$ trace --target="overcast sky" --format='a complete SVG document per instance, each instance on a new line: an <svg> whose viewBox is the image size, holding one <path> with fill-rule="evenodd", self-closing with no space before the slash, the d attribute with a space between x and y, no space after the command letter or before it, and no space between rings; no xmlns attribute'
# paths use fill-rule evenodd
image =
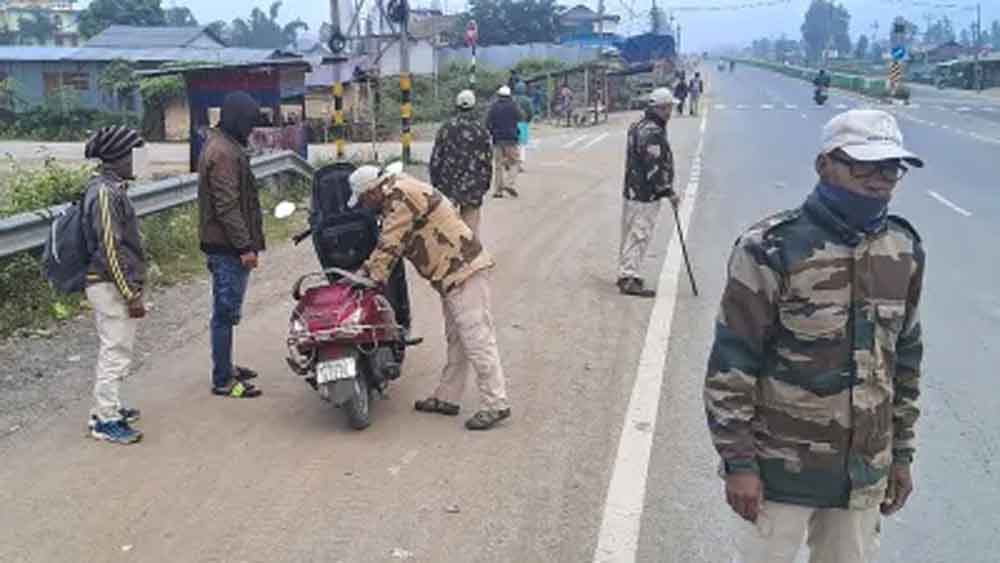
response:
<svg viewBox="0 0 1000 563"><path fill-rule="evenodd" d="M698 51L729 44L741 45L761 36L778 36L784 32L791 38L800 38L799 28L810 0L790 0L785 3L771 7L696 13L679 11L676 15L682 27L682 50ZM923 7L929 5L975 5L974 0L842 0L852 15L851 30L853 36L872 33L871 24L876 21L880 23L879 36L885 39L888 25L895 16L902 14L923 27L927 16L949 15L959 29L966 27L975 19L975 11L961 8L945 9ZM229 21L238 16L246 17L255 5L267 10L272 0L163 0L163 6L179 5L188 6L200 21L206 23L220 19ZM281 13L282 21L301 17L315 30L330 16L328 0L285 0ZM623 16L623 22L632 24L629 30L646 31L651 0L605 0L607 12ZM713 6L728 7L762 0L657 0L662 8L689 6ZM1000 0L983 0L982 5L984 27L988 29L989 22L1000 18ZM459 11L465 4L464 0L436 0L449 12ZM595 8L598 0L561 0L560 4L571 5L583 3ZM430 7L432 0L412 0L417 7ZM345 7L350 0L341 0ZM374 0L367 0L369 6Z"/></svg>

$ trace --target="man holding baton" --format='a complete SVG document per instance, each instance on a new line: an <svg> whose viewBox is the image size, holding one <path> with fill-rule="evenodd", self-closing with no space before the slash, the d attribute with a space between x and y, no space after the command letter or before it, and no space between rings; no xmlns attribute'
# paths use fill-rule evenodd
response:
<svg viewBox="0 0 1000 563"><path fill-rule="evenodd" d="M621 244L620 248L618 286L621 294L649 298L655 297L655 291L647 288L639 275L639 270L653 236L657 219L661 208L661 200L666 197L676 209L680 199L672 187L675 173L673 154L667 138L667 125L677 100L667 88L658 88L651 93L648 107L640 120L630 126L628 133Z"/></svg>

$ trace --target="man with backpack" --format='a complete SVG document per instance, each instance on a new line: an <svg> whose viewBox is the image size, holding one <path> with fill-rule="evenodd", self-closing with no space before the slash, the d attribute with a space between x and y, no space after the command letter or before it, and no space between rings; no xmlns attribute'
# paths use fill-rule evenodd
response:
<svg viewBox="0 0 1000 563"><path fill-rule="evenodd" d="M126 192L129 181L134 179L133 150L145 143L136 130L120 126L110 126L99 130L85 145L85 158L101 160L97 172L89 183L84 198L83 211L85 219L83 233L92 252L86 279L86 296L94 311L100 346L97 362L94 392L95 405L91 412L90 433L93 438L119 444L130 444L140 441L143 433L129 426L139 418L139 410L124 407L120 397L121 382L128 376L131 367L138 320L147 315L143 299L146 264L137 217Z"/></svg>

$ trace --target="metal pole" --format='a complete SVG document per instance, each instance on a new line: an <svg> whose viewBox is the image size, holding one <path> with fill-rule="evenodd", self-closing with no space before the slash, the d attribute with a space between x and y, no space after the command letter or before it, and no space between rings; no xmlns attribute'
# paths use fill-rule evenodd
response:
<svg viewBox="0 0 1000 563"><path fill-rule="evenodd" d="M981 93L983 89L983 71L980 60L980 52L982 48L981 41L982 34L981 9L981 4L977 3L976 8L977 14L975 50L974 77L977 91Z"/></svg>
<svg viewBox="0 0 1000 563"><path fill-rule="evenodd" d="M409 9L407 1L403 0L403 19L401 23L400 42L400 78L401 102L401 128L402 160L404 164L410 164L412 136L411 130L412 110L412 80L410 74L408 21Z"/></svg>
<svg viewBox="0 0 1000 563"><path fill-rule="evenodd" d="M679 216L678 207L671 202L671 204L675 218L675 223L679 240L681 244L683 256L685 260L686 267L693 293L697 298L698 294L698 291L691 264L685 242L682 227Z"/></svg>
<svg viewBox="0 0 1000 563"><path fill-rule="evenodd" d="M343 96L344 90L340 75L340 64L336 62L334 71L336 74L333 90L334 103L333 120L334 137L336 146L336 160L343 160L345 155L345 145L344 132L345 134L343 107ZM335 35L340 33L340 23L339 0L330 0L331 28L331 33Z"/></svg>

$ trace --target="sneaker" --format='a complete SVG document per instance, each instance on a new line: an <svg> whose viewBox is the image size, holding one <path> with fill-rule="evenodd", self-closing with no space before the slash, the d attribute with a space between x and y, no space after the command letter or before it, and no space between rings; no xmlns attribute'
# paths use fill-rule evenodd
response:
<svg viewBox="0 0 1000 563"><path fill-rule="evenodd" d="M636 278L631 278L619 283L619 287L622 294L644 298L654 298L656 294L655 290L646 289L640 279Z"/></svg>
<svg viewBox="0 0 1000 563"><path fill-rule="evenodd" d="M142 434L140 431L133 429L124 421L100 422L99 420L91 430L91 436L96 439L119 444L131 444L139 442L142 438Z"/></svg>
<svg viewBox="0 0 1000 563"><path fill-rule="evenodd" d="M124 408L123 406L118 412L124 422L128 424L132 424L140 420L141 412L139 409ZM91 415L89 422L89 428L93 429L98 421L97 415Z"/></svg>
<svg viewBox="0 0 1000 563"><path fill-rule="evenodd" d="M466 421L465 425L468 430L477 431L484 431L490 429L500 422L510 417L511 413L510 408L496 410L479 410L473 417Z"/></svg>

